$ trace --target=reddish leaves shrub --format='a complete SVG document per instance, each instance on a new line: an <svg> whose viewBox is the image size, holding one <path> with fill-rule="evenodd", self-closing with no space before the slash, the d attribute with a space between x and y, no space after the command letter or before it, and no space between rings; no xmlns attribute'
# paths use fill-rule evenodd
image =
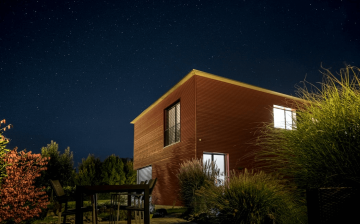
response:
<svg viewBox="0 0 360 224"><path fill-rule="evenodd" d="M47 163L48 158L42 158L40 154L32 154L31 150L28 152L22 151L17 153L17 147L6 154L3 159L8 165L6 169L7 176L1 180L0 195L0 222L7 220L12 220L17 223L37 216L41 213L41 209L45 209L49 203L48 198L44 190L45 187L37 188L34 186L35 178L41 176L40 172L47 169L45 166Z"/></svg>

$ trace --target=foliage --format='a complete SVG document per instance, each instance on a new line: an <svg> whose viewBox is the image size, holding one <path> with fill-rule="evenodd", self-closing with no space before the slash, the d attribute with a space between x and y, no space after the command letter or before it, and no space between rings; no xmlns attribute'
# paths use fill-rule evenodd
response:
<svg viewBox="0 0 360 224"><path fill-rule="evenodd" d="M102 183L110 185L120 185L125 183L125 179L126 179L124 171L124 165L121 159L114 155L112 155L108 157L102 162L101 171Z"/></svg>
<svg viewBox="0 0 360 224"><path fill-rule="evenodd" d="M133 170L133 164L131 160L126 160L122 158L112 155L107 158L102 162L92 154L90 154L86 159L82 159L82 161L79 165L78 173L75 176L75 185L89 185L112 184L136 184L136 170ZM124 160L126 162L124 165Z"/></svg>
<svg viewBox="0 0 360 224"><path fill-rule="evenodd" d="M6 168L7 164L4 162L3 158L8 151L10 150L6 149L6 145L9 143L9 139L7 138L2 135L5 130L6 132L6 129L9 129L13 126L10 124L0 129L0 184L3 177L6 177ZM1 128L1 124L6 124L6 120L4 119L0 121L0 126Z"/></svg>
<svg viewBox="0 0 360 224"><path fill-rule="evenodd" d="M69 201L75 201L75 198L76 186L62 186L63 190ZM44 190L49 197L50 197L50 201L54 200L54 197L56 197L55 192L53 192L53 188L49 186L44 189Z"/></svg>
<svg viewBox="0 0 360 224"><path fill-rule="evenodd" d="M9 164L6 168L7 177L3 178L1 185L2 190L0 194L0 222L5 220L9 221L11 220L17 223L31 218L40 214L42 209L46 209L48 203L48 197L44 191L44 187L40 188L36 188L34 185L34 178L41 176L40 172L46 169L45 165L47 164L47 158L42 158L40 154L33 154L29 152L22 151L18 153L16 148L5 154L4 161Z"/></svg>
<svg viewBox="0 0 360 224"><path fill-rule="evenodd" d="M258 139L257 143L264 149L256 155L256 160L263 164L262 168L268 168L279 171L283 175L294 179L297 184L300 188L313 187L338 186L352 186L360 184L360 92L359 88L360 82L359 76L360 69L355 67L348 66L340 71L339 78L335 77L329 70L324 69L324 78L320 89L315 89L315 91L309 91L306 85L298 90L305 103L293 102L297 109L296 130L292 131L274 128L273 124L266 124L261 130L261 135Z"/></svg>
<svg viewBox="0 0 360 224"><path fill-rule="evenodd" d="M85 160L83 157L82 161L79 165L79 170L77 174L75 176L75 184L78 185L100 185L102 181L101 178L101 162L99 158L95 158L94 154L89 154L87 158Z"/></svg>
<svg viewBox="0 0 360 224"><path fill-rule="evenodd" d="M73 158L73 154L68 146L62 155L58 150L58 144L53 141L45 147L42 147L41 152L42 157L50 157L50 159L47 166L47 170L42 171L41 177L37 179L37 186L50 186L49 179L58 180L64 186L74 186L74 178L75 174Z"/></svg>
<svg viewBox="0 0 360 224"><path fill-rule="evenodd" d="M198 190L202 187L207 188L215 184L215 180L219 175L219 170L215 163L207 161L204 165L201 159L191 159L193 160L186 161L181 164L178 172L177 177L179 181L179 196L184 206L188 208L186 215L190 215L197 212L196 209L199 209L199 206L202 205L202 197L197 197L195 193Z"/></svg>
<svg viewBox="0 0 360 224"><path fill-rule="evenodd" d="M229 180L223 185L218 186L214 185L204 186L195 193L202 198L202 205L198 211L196 222L200 223L202 221L206 223L241 223L245 224L250 223L266 223L273 219L277 223L306 223L306 207L304 201L297 201L293 196L294 192L288 191L289 187L284 185L284 181L280 180L276 177L266 174L262 171L256 173L253 171L249 171L245 168L243 172L238 174L232 172Z"/></svg>
<svg viewBox="0 0 360 224"><path fill-rule="evenodd" d="M137 174L136 170L133 169L133 161L129 160L125 163L124 170L126 178L125 183L126 184L136 184Z"/></svg>

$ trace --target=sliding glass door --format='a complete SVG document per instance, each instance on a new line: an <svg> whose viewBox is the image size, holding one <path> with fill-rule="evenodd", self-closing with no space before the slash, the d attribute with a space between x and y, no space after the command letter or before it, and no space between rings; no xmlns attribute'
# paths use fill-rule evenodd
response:
<svg viewBox="0 0 360 224"><path fill-rule="evenodd" d="M218 178L218 184L220 184L224 183L226 174L226 156L225 154L213 153L204 153L203 156L203 161L204 165L207 161L214 162L215 162L216 165L220 172L220 176Z"/></svg>

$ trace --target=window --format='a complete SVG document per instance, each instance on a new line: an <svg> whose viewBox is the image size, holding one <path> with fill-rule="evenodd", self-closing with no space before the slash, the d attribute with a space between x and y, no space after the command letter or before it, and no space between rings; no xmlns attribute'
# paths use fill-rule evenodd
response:
<svg viewBox="0 0 360 224"><path fill-rule="evenodd" d="M151 178L152 180L152 166L148 166L137 170L137 183L140 184L142 180L143 181L148 180L148 182Z"/></svg>
<svg viewBox="0 0 360 224"><path fill-rule="evenodd" d="M213 153L204 153L203 156L203 163L204 165L207 161L214 162L219 170L220 175L217 180L217 184L219 185L223 183L224 183L227 169L226 156L225 154Z"/></svg>
<svg viewBox="0 0 360 224"><path fill-rule="evenodd" d="M294 109L284 107L276 105L275 104L273 108L274 120L274 127L277 128L287 129L290 130L295 129L295 122L294 122L296 119L296 113Z"/></svg>
<svg viewBox="0 0 360 224"><path fill-rule="evenodd" d="M164 142L164 146L167 146L175 143L180 141L180 102L176 103L165 110L165 125Z"/></svg>

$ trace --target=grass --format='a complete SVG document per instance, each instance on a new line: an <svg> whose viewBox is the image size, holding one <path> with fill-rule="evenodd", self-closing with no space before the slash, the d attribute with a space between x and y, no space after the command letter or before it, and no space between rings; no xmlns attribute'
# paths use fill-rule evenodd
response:
<svg viewBox="0 0 360 224"><path fill-rule="evenodd" d="M311 188L360 185L360 109L360 69L355 67L348 66L340 71L340 79L334 76L330 71L325 69L324 76L324 80L321 84L321 88L314 91L309 91L306 87L297 89L301 98L305 100L305 103L294 102L294 107L297 108L296 114L296 128L292 131L281 129L275 129L273 124L265 124L260 131L260 136L257 143L263 148L256 156L256 160L261 164L266 164L261 168L271 171L278 171L283 175L292 178L300 189Z"/></svg>
<svg viewBox="0 0 360 224"><path fill-rule="evenodd" d="M244 171L240 173L231 172L229 181L225 182L224 185L203 188L196 192L202 200L198 200L198 208L191 218L198 223L236 223L243 224L252 223L257 224L270 222L272 220L279 224L302 223L306 223L306 206L304 201L297 201L292 192L289 190L284 181L273 175L267 174L262 171L254 172L256 171L244 169Z"/></svg>
<svg viewBox="0 0 360 224"><path fill-rule="evenodd" d="M101 209L105 204L105 206L110 204L110 199L105 199L107 200L98 200L98 206L99 210L98 217L105 221L109 219L110 213L109 211L102 211ZM166 209L168 214L168 215L176 213L183 213L187 210L186 209L185 207L175 206L168 206L156 205L156 209ZM57 215L52 213L53 212L49 210L49 211L46 217L42 220L37 220L33 222L34 224L47 223L57 223L58 219ZM74 209L76 205L76 201L69 201L68 204L68 208L70 209ZM91 212L86 212L85 214L84 212L84 217L86 216L90 218L91 220L92 214ZM84 201L84 206L91 206L91 201ZM122 220L126 219L125 218L125 212L120 218ZM68 218L72 217L75 218L75 215L71 215L66 217Z"/></svg>
<svg viewBox="0 0 360 224"><path fill-rule="evenodd" d="M41 223L57 223L58 220L57 213L55 215L52 210L49 210L47 216L42 220L36 220L33 222L34 224ZM104 205L110 204L110 200L98 200L98 206L100 207ZM68 204L68 208L71 209L75 209L76 203L75 201L69 201ZM102 213L98 215L101 218L105 218L110 215L105 212ZM85 212L84 215L84 217L91 217L93 213L89 212ZM84 206L91 206L91 201L84 201ZM75 217L75 215L71 215L69 216L66 217ZM64 208L63 206L63 210L64 212Z"/></svg>
<svg viewBox="0 0 360 224"><path fill-rule="evenodd" d="M199 199L195 193L195 192L203 187L207 188L215 183L215 179L219 176L219 172L220 172L218 168L214 162L207 161L203 163L202 159L192 159L184 162L180 164L180 167L178 171L177 177L179 181L179 188L180 190L179 195L185 207L187 207L187 213L189 214L193 213L196 208L196 204Z"/></svg>
<svg viewBox="0 0 360 224"><path fill-rule="evenodd" d="M179 213L183 213L188 209L184 207L182 208L178 208L170 209L166 209L168 214Z"/></svg>
<svg viewBox="0 0 360 224"><path fill-rule="evenodd" d="M51 216L48 216L46 217L42 220L37 220L33 222L33 224L44 223L57 223L58 218L57 217L55 218Z"/></svg>
<svg viewBox="0 0 360 224"><path fill-rule="evenodd" d="M98 206L100 206L110 204L110 199L106 200L97 200ZM76 205L76 202L74 201L69 201L68 203L68 207L72 209L74 209ZM84 201L84 206L91 206L91 201Z"/></svg>

